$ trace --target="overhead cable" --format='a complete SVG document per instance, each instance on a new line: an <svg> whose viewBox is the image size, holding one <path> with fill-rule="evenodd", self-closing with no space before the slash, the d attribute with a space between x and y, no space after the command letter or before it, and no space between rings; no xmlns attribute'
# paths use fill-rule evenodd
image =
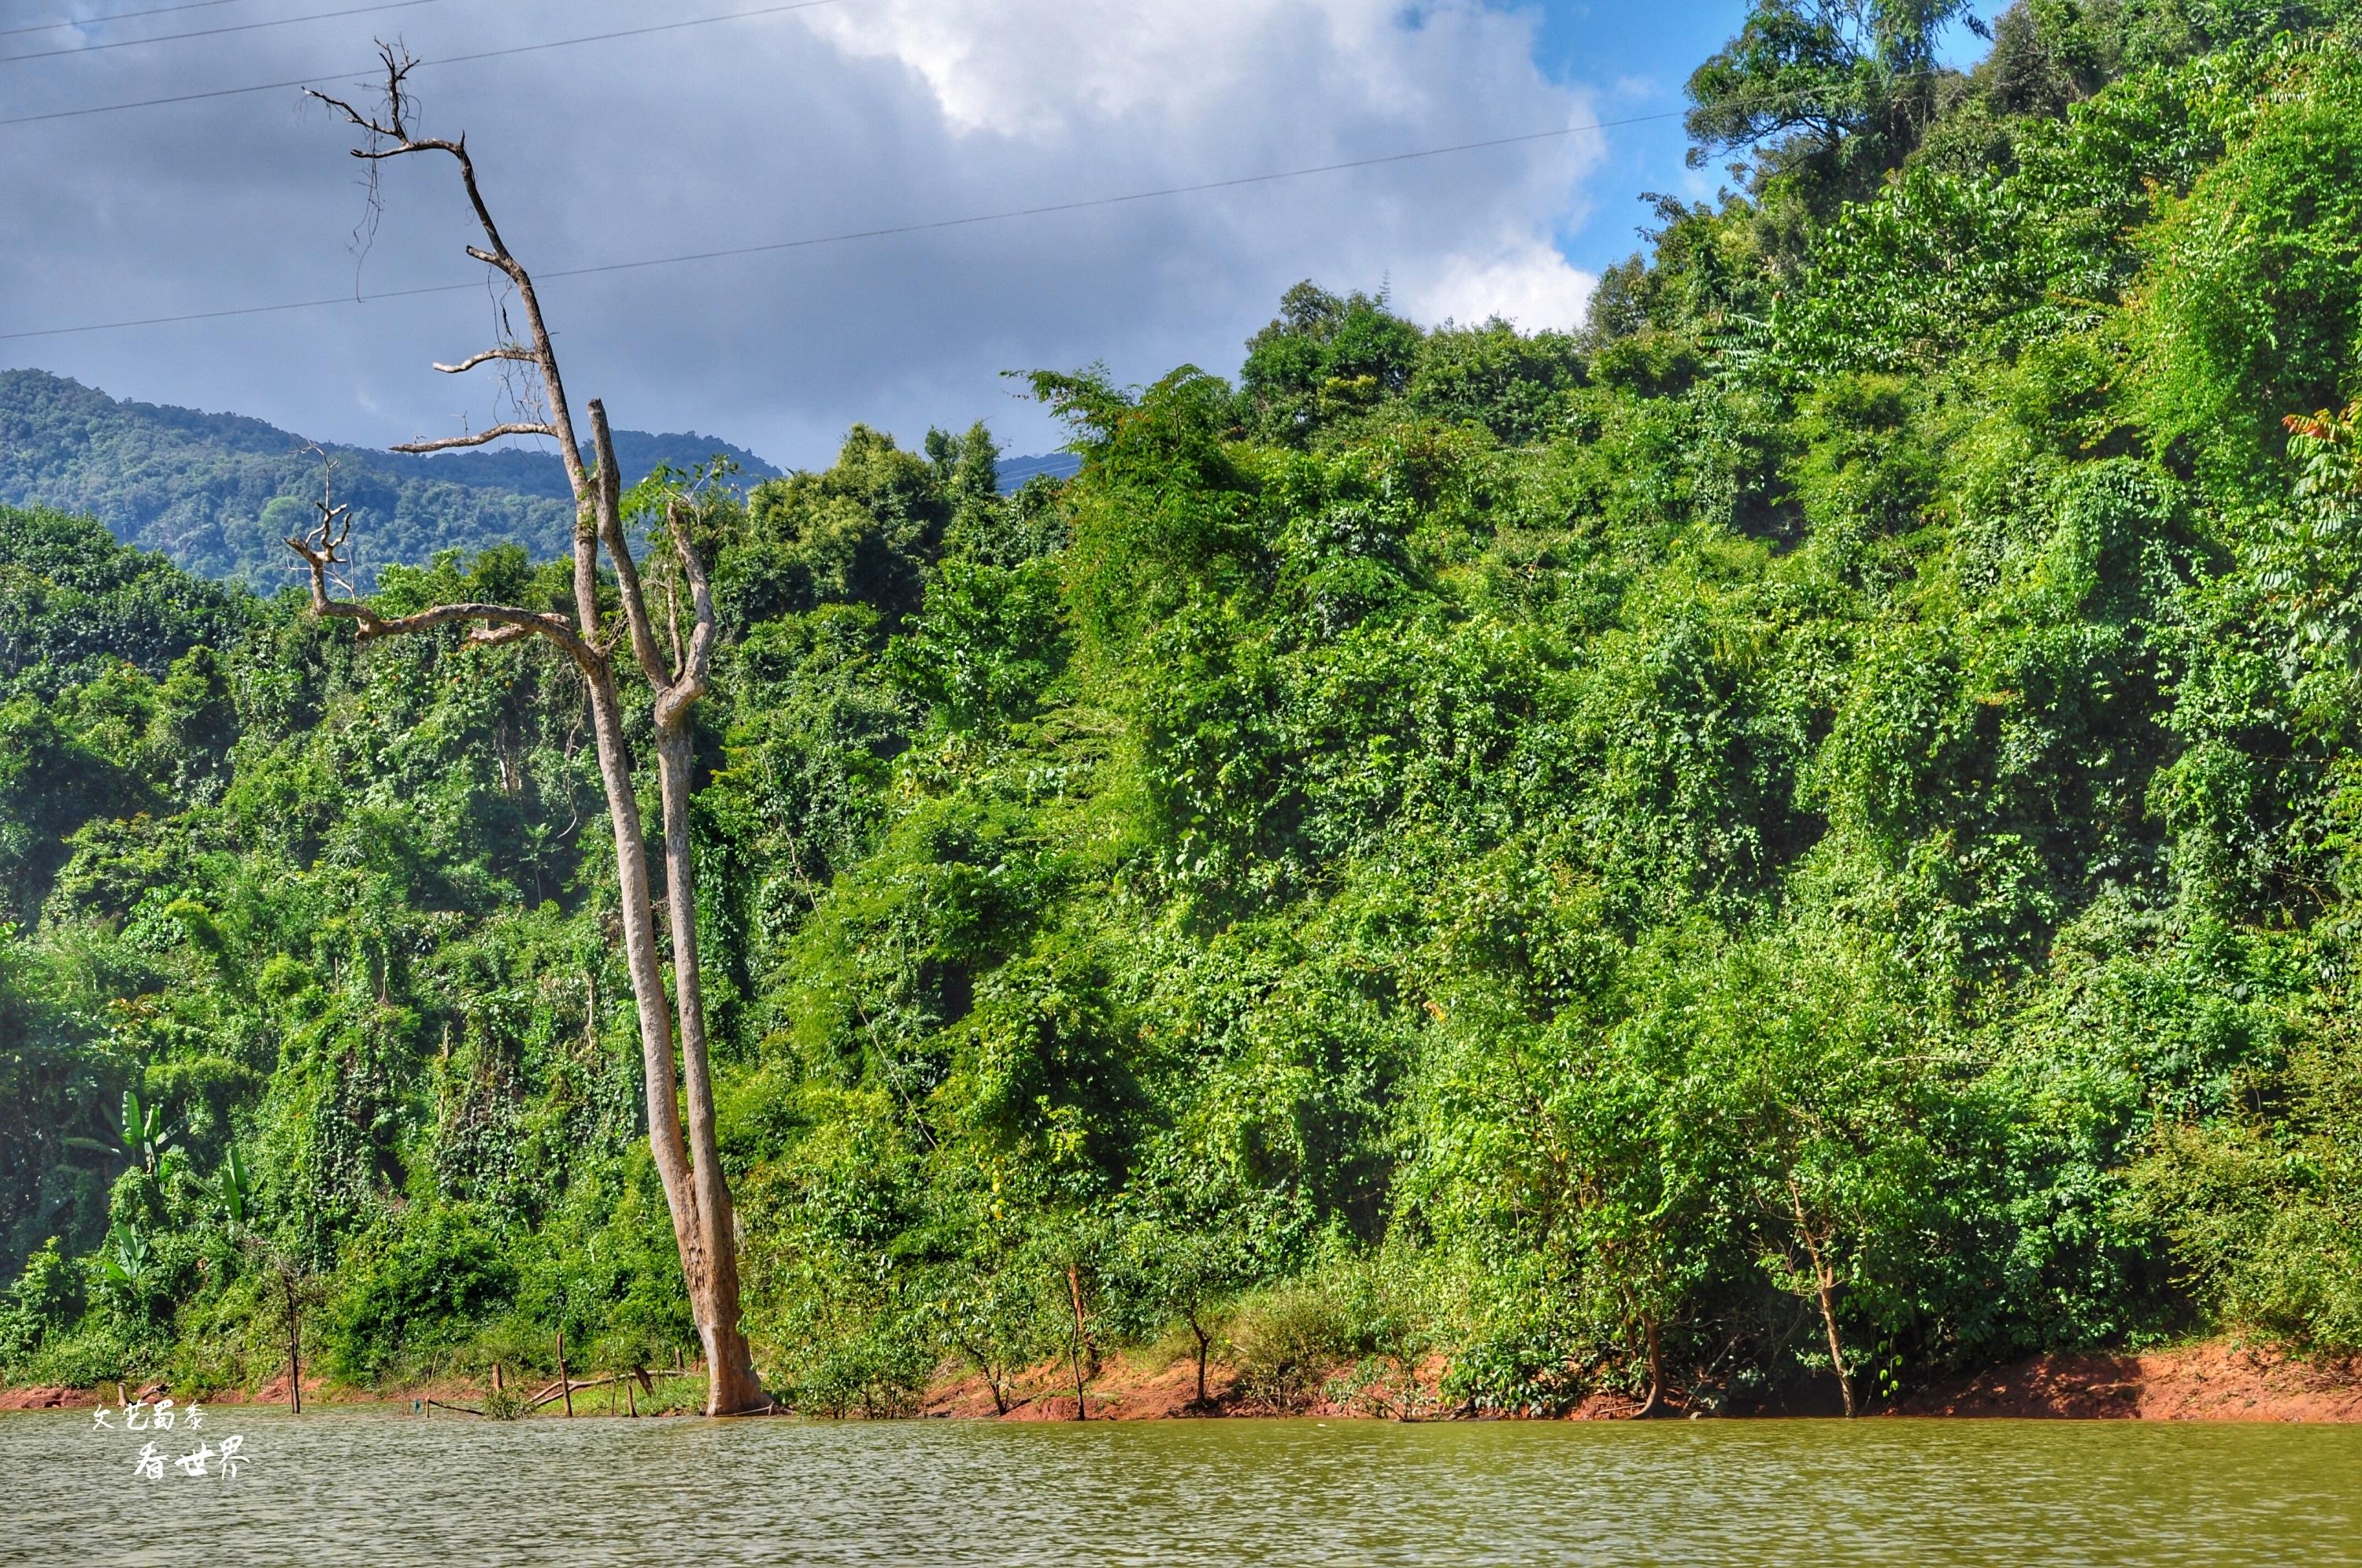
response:
<svg viewBox="0 0 2362 1568"><path fill-rule="evenodd" d="M844 0L797 0L758 8L418 61L420 66L458 64L781 15L836 4ZM304 77L111 104L0 117L0 127L44 122L300 87L368 74L381 68L373 63L345 70L322 71Z"/></svg>
<svg viewBox="0 0 2362 1568"><path fill-rule="evenodd" d="M298 24L442 3L444 0L380 0L376 3L331 11L162 35L72 46L0 57L0 65L262 30Z"/></svg>
<svg viewBox="0 0 2362 1568"><path fill-rule="evenodd" d="M563 269L535 270L536 282L785 251L978 226L1394 164L1495 148L1530 143L1676 117L1686 111L1668 111L1378 156L1019 208L693 252ZM346 295L0 334L2 341L252 315L481 289L480 280L385 291L365 296Z"/></svg>
<svg viewBox="0 0 2362 1568"><path fill-rule="evenodd" d="M0 29L0 37L11 37L38 32L101 26L153 16L218 7L236 0L184 0L184 3L97 17L68 19L50 23L22 26Z"/></svg>

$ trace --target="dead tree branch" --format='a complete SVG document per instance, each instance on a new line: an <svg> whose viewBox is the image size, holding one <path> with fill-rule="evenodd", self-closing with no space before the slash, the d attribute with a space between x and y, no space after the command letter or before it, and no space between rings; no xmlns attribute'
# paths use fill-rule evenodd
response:
<svg viewBox="0 0 2362 1568"><path fill-rule="evenodd" d="M487 644L506 643L534 633L548 637L580 667L600 658L562 615L495 603L460 602L433 606L405 616L387 617L355 597L338 597L329 591L331 583L351 594L351 585L340 569L348 564L343 551L351 532L350 504L333 502L332 463L324 459L324 498L313 503L319 519L304 536L286 537L285 543L307 564L311 579L312 608L320 616L353 620L363 641L470 622L489 623L473 631L470 641Z"/></svg>
<svg viewBox="0 0 2362 1568"><path fill-rule="evenodd" d="M432 369L447 374L463 373L485 363L497 360L512 360L531 363L535 359L531 350L515 344L504 344L493 348L481 351L456 364L433 363Z"/></svg>
<svg viewBox="0 0 2362 1568"><path fill-rule="evenodd" d="M558 433L553 425L546 423L524 423L512 422L495 425L480 432L456 436L429 439L394 445L390 450L408 454L425 454L442 450L480 446L512 436L524 435L555 436Z"/></svg>
<svg viewBox="0 0 2362 1568"><path fill-rule="evenodd" d="M421 138L414 135L406 120L405 82L418 62L399 48L380 42L378 50L385 75L382 117L361 111L348 101L307 87L306 94L331 108L370 138L365 146L349 149L351 156L374 163L417 153L444 153L457 162L465 192L487 243L465 247L468 255L501 272L516 288L529 328L529 344L507 345L463 362L458 369L468 369L496 359L534 364L541 371L550 417L546 424L497 426L480 436L447 438L443 444L414 443L396 449L414 452L480 445L510 433L553 436L578 500L589 490L555 355L530 275L508 248L484 196L466 138ZM586 628L596 612L582 603ZM578 591L591 586L578 579Z"/></svg>

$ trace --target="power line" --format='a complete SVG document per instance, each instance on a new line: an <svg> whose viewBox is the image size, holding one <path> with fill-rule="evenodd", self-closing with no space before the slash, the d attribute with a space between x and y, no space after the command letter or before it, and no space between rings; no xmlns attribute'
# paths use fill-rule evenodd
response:
<svg viewBox="0 0 2362 1568"><path fill-rule="evenodd" d="M1545 140L1678 117L1686 111L1674 110L1341 161L988 213L681 254L535 272L536 282L590 276L933 232L1272 182ZM270 314L481 289L482 280L392 290L361 298L349 295L0 334L4 341Z"/></svg>
<svg viewBox="0 0 2362 1568"><path fill-rule="evenodd" d="M465 63L586 44L640 37L730 22L762 18L843 2L839 0L796 0L792 2L742 11L420 61L421 66ZM114 104L53 111L0 118L0 127L35 123L254 94L334 81L382 69L375 62L350 70L320 72L305 77Z"/></svg>
<svg viewBox="0 0 2362 1568"><path fill-rule="evenodd" d="M443 0L382 0L379 3L330 11L171 34L74 46L0 57L0 65L12 63L260 30L298 24L439 3Z"/></svg>
<svg viewBox="0 0 2362 1568"><path fill-rule="evenodd" d="M0 29L0 37L20 36L25 34L84 27L98 27L147 17L216 7L222 5L234 3L234 0L188 0L184 3L119 14L108 17L76 19Z"/></svg>

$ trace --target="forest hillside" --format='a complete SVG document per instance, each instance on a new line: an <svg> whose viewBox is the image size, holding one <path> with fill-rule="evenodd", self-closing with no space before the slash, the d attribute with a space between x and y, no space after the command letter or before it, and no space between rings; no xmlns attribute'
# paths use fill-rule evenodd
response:
<svg viewBox="0 0 2362 1568"><path fill-rule="evenodd" d="M1209 1346L1266 1403L1308 1400L1341 1365L1375 1385L1440 1359L1457 1408L1551 1412L1603 1391L1710 1408L1841 1377L1866 1405L2015 1356L2237 1330L2309 1352L2362 1351L2362 23L2331 0L2025 0L1969 74L1934 65L1950 5L1765 3L1689 87L1700 162L1732 166L1717 202L1658 204L1649 241L1563 332L1407 321L1381 296L1299 285L1232 366L1123 387L1093 371L1039 374L1082 467L1001 494L982 429L906 448L857 426L834 464L697 502L722 630L692 822L723 1157L737 1195L748 1331L766 1387L808 1411L905 1411L947 1370L985 1376L1126 1343ZM436 634L369 645L301 601L225 591L54 511L0 513L0 1370L16 1382L258 1385L280 1368L292 1309L327 1373L364 1386L543 1360L559 1326L585 1365L664 1362L694 1340L646 1128L600 796L576 676L543 652ZM521 514L516 543L381 570L387 614L441 599L567 603Z"/></svg>

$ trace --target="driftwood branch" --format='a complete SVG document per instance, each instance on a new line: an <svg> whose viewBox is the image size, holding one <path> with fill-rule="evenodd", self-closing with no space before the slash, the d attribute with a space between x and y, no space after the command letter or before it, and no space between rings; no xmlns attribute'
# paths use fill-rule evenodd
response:
<svg viewBox="0 0 2362 1568"><path fill-rule="evenodd" d="M587 1380L572 1379L563 1384L552 1383L528 1401L525 1407L528 1413L567 1397L572 1393L578 1393L645 1379L645 1375L625 1372Z"/></svg>

